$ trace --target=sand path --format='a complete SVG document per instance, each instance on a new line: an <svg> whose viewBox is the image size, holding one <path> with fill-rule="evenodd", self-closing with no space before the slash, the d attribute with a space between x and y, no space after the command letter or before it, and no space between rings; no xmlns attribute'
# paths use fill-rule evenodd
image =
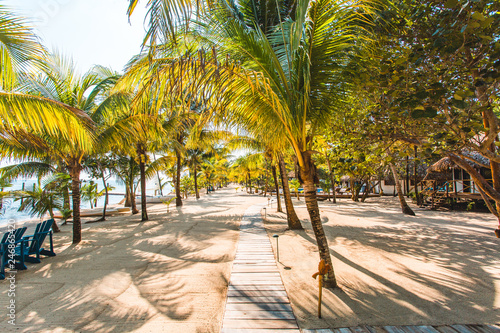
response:
<svg viewBox="0 0 500 333"><path fill-rule="evenodd" d="M179 209L171 208L168 214L166 205L161 204L148 207L150 222L140 223L140 215L111 217L108 221L84 226L82 242L76 246L71 245L71 226L62 226L62 233L55 235L55 247L56 257L42 259L42 264L28 264L28 270L17 273L15 298L16 304L16 332L216 332L220 331L231 266L235 253L240 220L247 207L266 200L262 197L248 195L231 188L217 191L198 200L190 199ZM0 331L13 330L12 326L7 323L6 306L10 299L8 295L8 284L3 281L0 285Z"/></svg>

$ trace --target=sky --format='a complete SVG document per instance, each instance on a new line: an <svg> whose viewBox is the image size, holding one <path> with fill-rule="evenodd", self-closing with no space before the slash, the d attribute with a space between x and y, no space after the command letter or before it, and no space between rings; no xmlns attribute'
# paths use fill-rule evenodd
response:
<svg viewBox="0 0 500 333"><path fill-rule="evenodd" d="M42 44L50 50L54 50L66 56L72 57L81 73L88 71L93 65L101 65L110 67L114 70L121 72L130 58L140 52L142 43L145 33L144 19L147 11L144 7L147 1L143 0L137 7L129 22L126 12L128 7L128 0L0 0L0 4L10 7L14 12L27 18L42 41Z"/></svg>

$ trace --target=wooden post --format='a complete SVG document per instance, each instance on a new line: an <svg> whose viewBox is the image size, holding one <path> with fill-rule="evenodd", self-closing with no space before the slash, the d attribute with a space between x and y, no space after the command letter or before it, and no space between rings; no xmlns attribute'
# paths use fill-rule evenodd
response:
<svg viewBox="0 0 500 333"><path fill-rule="evenodd" d="M325 263L325 259L321 259L321 260L318 267L318 272L317 272L311 276L314 278L318 277L319 284L319 288L318 309L318 318L321 318L321 312L322 294L322 290L324 275L326 275L330 269L330 265Z"/></svg>
<svg viewBox="0 0 500 333"><path fill-rule="evenodd" d="M319 290L318 307L318 318L322 318L321 313L322 293L322 287L323 275L319 275L319 280L318 278L319 284Z"/></svg>

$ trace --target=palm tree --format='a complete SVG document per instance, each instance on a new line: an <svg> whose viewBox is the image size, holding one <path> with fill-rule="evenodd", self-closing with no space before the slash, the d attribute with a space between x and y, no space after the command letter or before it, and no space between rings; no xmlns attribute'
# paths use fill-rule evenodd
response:
<svg viewBox="0 0 500 333"><path fill-rule="evenodd" d="M5 115L6 121L2 123L0 130L3 134L0 140L1 156L28 161L54 160L68 171L71 177L73 209L73 243L79 243L81 239L80 194L80 174L84 166L82 161L96 151L96 140L99 136L99 147L109 147L111 142L115 142L117 137L127 137L135 133L137 128L131 125L133 121L120 122L104 132L98 131L95 123L89 115L95 111L99 104L105 104L101 109L108 110L109 101L102 99L103 81L107 81L102 70L90 71L82 76L78 75L72 62L57 55L50 55L45 60L41 71L35 74L24 74L22 87L22 93L0 93L0 114Z"/></svg>
<svg viewBox="0 0 500 333"><path fill-rule="evenodd" d="M200 7L198 32L213 45L212 60L202 54L196 59L191 55L162 69L165 74L154 76L165 78L169 72L190 71L192 92L201 85L195 74L204 82L213 82L212 89L225 97L212 93L214 109L222 98L225 102L225 116L230 116L264 136L268 135L271 129L278 129L285 135L296 156L300 171L299 175L305 191L305 200L318 245L320 258L332 267L327 240L321 222L316 195L315 168L312 158L312 144L317 129L335 109L342 92L349 88L341 70L347 63L352 51L362 46L363 27L368 21L364 16L370 9L364 1L301 0L297 2L282 1L198 2L199 7L191 7L191 2L177 1L150 1L150 28L147 37L152 45L173 32L173 25L158 15L160 9L164 13L173 8L191 9ZM328 273L327 285L336 286L333 267ZM189 17L183 12L177 18L183 25ZM138 0L131 0L131 13ZM187 82L179 83L186 87ZM220 61L217 54L222 54Z"/></svg>
<svg viewBox="0 0 500 333"><path fill-rule="evenodd" d="M44 51L38 40L37 36L32 31L25 19L10 12L4 5L0 5L0 91L10 91L16 86L19 74L28 70L30 66L35 65L37 61L43 56Z"/></svg>
<svg viewBox="0 0 500 333"><path fill-rule="evenodd" d="M19 211L25 211L32 216L42 217L48 213L51 219L54 219L54 209L64 212L64 199L62 194L59 190L59 178L57 175L47 179L44 184L43 188L39 186L30 191L29 190L23 191L14 191L14 195L18 200L22 199ZM54 220L52 227L55 233L61 231Z"/></svg>

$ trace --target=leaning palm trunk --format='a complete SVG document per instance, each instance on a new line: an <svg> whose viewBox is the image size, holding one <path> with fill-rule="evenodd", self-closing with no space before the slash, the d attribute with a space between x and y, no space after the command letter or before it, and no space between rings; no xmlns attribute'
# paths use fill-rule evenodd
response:
<svg viewBox="0 0 500 333"><path fill-rule="evenodd" d="M176 201L176 206L178 207L183 205L180 187L181 175L181 164L182 162L180 152L176 151L177 164L176 173L175 185Z"/></svg>
<svg viewBox="0 0 500 333"><path fill-rule="evenodd" d="M395 164L390 163L389 165L395 181L396 185L397 192L403 213L409 215L415 216L415 214L411 208L408 205L404 197L398 175L397 176L397 171L394 165Z"/></svg>
<svg viewBox="0 0 500 333"><path fill-rule="evenodd" d="M80 204L81 197L80 190L80 177L81 167L78 162L73 162L73 165L69 166L72 183L72 191L73 213L73 244L77 244L81 241L82 237L81 232L81 227Z"/></svg>
<svg viewBox="0 0 500 333"><path fill-rule="evenodd" d="M53 221L52 225L52 229L54 233L57 233L61 231L56 222L54 218L53 210L52 206L49 210L49 213L50 217Z"/></svg>
<svg viewBox="0 0 500 333"><path fill-rule="evenodd" d="M328 264L330 268L324 280L324 286L333 288L337 286L336 278L334 272L327 239L323 228L320 216L316 193L317 193L317 189L314 183L314 176L313 174L314 166L312 161L310 152L303 153L304 165L300 167L300 175L302 179L304 188L306 205L310 218L312 227L315 235L320 256L320 259L324 260L326 264Z"/></svg>
<svg viewBox="0 0 500 333"><path fill-rule="evenodd" d="M138 144L137 148L137 152L139 157L140 176L141 186L141 221L147 221L148 219L147 208L146 187L145 164L146 157L146 153L143 145L142 144Z"/></svg>
<svg viewBox="0 0 500 333"><path fill-rule="evenodd" d="M277 177L276 166L273 165L272 168L272 172L276 190L277 202L277 212L283 212L282 209L279 190L279 185Z"/></svg>
<svg viewBox="0 0 500 333"><path fill-rule="evenodd" d="M285 163L283 158L280 154L279 159L280 173L282 182L283 192L285 200L285 204L287 213L287 220L289 229L294 230L302 230L303 228L297 215L294 208L291 197L286 170Z"/></svg>

